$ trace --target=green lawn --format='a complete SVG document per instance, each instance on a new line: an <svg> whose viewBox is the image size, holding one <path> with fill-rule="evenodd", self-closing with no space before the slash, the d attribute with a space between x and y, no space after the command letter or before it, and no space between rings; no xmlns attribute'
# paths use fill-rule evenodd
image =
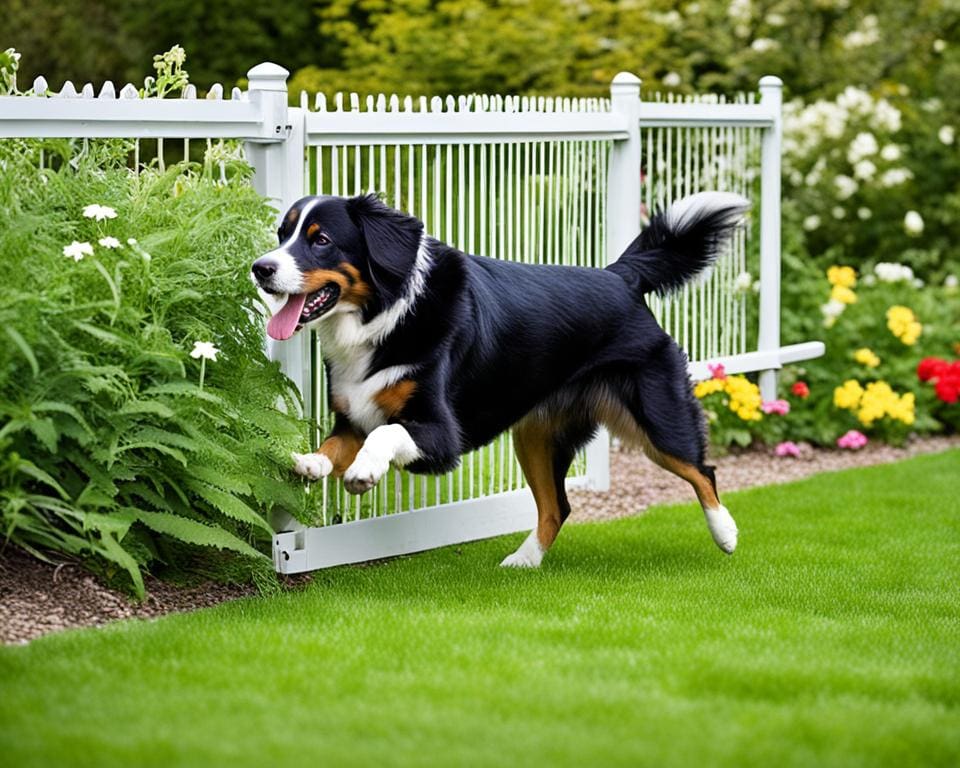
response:
<svg viewBox="0 0 960 768"><path fill-rule="evenodd" d="M790 766L959 765L960 758L960 450L892 465L816 477L794 484L726 495L741 528L740 549L729 558L714 547L699 512L692 505L656 508L642 518L568 527L538 573L499 569L496 564L523 536L472 544L367 567L347 567L320 573L308 590L275 598L249 599L192 614L63 634L0 652L0 760L5 765L169 766L509 765Z"/></svg>

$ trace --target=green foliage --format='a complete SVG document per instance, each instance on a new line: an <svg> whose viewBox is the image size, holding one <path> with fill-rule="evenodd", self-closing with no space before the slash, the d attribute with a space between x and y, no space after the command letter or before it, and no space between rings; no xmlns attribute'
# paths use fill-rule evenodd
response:
<svg viewBox="0 0 960 768"><path fill-rule="evenodd" d="M225 166L226 184L211 162L132 172L125 166L129 147L123 142L91 143L85 151L67 142L0 142L0 266L5 276L0 292L0 454L0 514L4 537L39 555L49 550L85 559L105 573L126 572L136 592L144 592L140 569L177 561L184 545L212 547L246 556L254 568L271 530L262 516L273 508L308 516L308 496L288 482L289 451L304 444L306 431L299 421L276 410L278 400L295 413L298 394L263 352L263 334L247 273L251 257L269 247L272 214L248 184L250 169L236 160ZM196 341L213 342L220 351L216 360L195 360L189 355ZM116 218L86 218L83 210L94 203L114 210ZM88 244L90 252L76 260L64 254L72 242ZM206 367L203 388L199 384L201 362Z"/></svg>
<svg viewBox="0 0 960 768"><path fill-rule="evenodd" d="M956 575L960 450L882 466L821 475L796 483L723 495L744 534L732 558L715 549L696 504L652 508L643 515L597 524L568 524L537 572L496 567L522 534L453 547L366 567L346 567L318 572L307 587L278 597L245 599L153 621L127 621L113 627L56 634L21 647L0 647L0 739L7 764L62 768L89 754L99 768L134 765L259 767L263 764L353 766L505 766L535 763L558 767L625 766L748 768L824 766L952 766L960 762L960 583Z"/></svg>

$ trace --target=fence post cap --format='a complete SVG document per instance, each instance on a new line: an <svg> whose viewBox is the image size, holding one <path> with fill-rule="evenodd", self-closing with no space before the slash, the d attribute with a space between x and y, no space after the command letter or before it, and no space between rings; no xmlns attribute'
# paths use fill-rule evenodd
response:
<svg viewBox="0 0 960 768"><path fill-rule="evenodd" d="M283 67L271 62L265 62L257 65L248 71L247 76L250 90L257 91L287 91L286 80L290 73Z"/></svg>
<svg viewBox="0 0 960 768"><path fill-rule="evenodd" d="M779 77L772 75L766 75L759 80L759 88L782 88L783 82Z"/></svg>
<svg viewBox="0 0 960 768"><path fill-rule="evenodd" d="M635 86L639 87L641 83L641 79L632 73L623 71L614 76L612 83L614 85L629 86Z"/></svg>

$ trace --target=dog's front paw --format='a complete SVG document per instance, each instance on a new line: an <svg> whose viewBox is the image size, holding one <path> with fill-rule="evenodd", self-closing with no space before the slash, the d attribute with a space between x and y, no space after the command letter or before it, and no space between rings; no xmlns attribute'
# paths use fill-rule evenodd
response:
<svg viewBox="0 0 960 768"><path fill-rule="evenodd" d="M354 461L347 470L343 477L344 486L348 492L359 495L366 492L376 485L389 468L389 462L379 459L369 451L365 449L361 449Z"/></svg>
<svg viewBox="0 0 960 768"><path fill-rule="evenodd" d="M332 463L328 457L323 454L317 453L304 454L292 453L294 464L293 468L294 472L310 480L318 480L329 475L333 468Z"/></svg>

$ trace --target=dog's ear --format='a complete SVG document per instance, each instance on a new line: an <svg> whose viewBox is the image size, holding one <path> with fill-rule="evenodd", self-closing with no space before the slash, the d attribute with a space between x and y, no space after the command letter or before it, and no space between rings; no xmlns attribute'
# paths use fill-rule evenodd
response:
<svg viewBox="0 0 960 768"><path fill-rule="evenodd" d="M388 207L375 195L371 194L352 198L347 201L347 212L361 233L369 254L369 269L372 281L386 306L399 298L404 284L415 265L424 227L421 221L414 217Z"/></svg>

